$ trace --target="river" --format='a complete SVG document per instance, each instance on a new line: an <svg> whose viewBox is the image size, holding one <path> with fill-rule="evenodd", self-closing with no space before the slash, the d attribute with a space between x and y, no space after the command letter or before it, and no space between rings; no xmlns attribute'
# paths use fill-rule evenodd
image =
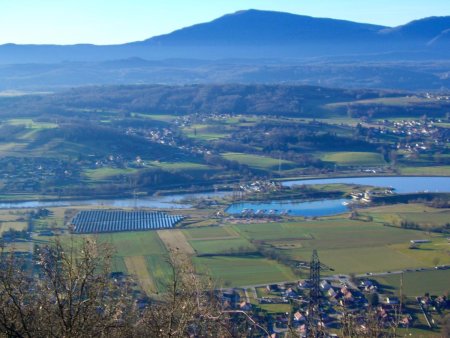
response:
<svg viewBox="0 0 450 338"><path fill-rule="evenodd" d="M450 193L450 177L393 177L387 176L385 177L359 177L341 178L319 179L312 179L300 180L286 181L282 183L285 186L304 185L327 184L350 184L367 185L381 187L389 187L394 188L396 193L436 192L445 193Z"/></svg>
<svg viewBox="0 0 450 338"><path fill-rule="evenodd" d="M65 200L51 201L35 201L13 202L0 203L0 209L34 208L41 208L67 206L105 206L121 208L131 208L136 207L145 208L168 209L187 209L193 207L188 201L191 199L201 199L218 198L233 194L229 191L220 191L218 192L192 193L180 194L164 195L133 199L128 198L114 199Z"/></svg>
<svg viewBox="0 0 450 338"><path fill-rule="evenodd" d="M174 209L184 209L191 208L192 204L189 203L189 199L204 199L225 197L231 195L232 191L220 191L216 192L194 193L155 196L136 199L104 199L80 200L36 201L14 202L0 203L0 209L35 208L40 208L64 206L107 206L121 208L130 208L134 207L149 208ZM351 184L368 185L394 188L397 193L432 192L450 192L450 177L360 177L300 180L286 181L282 183L285 186L303 185L324 184ZM291 214L295 215L316 216L333 214L346 211L346 207L342 204L344 200L332 200L326 199L321 201L308 202L288 201L278 201L256 202L251 204L247 203L242 209L279 210L290 210ZM323 210L324 213L320 214L319 210ZM298 210L304 210L302 214Z"/></svg>

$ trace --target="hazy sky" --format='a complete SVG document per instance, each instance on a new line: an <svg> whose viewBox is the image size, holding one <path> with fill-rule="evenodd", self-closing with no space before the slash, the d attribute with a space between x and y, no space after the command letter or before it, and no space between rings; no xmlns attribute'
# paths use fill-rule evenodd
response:
<svg viewBox="0 0 450 338"><path fill-rule="evenodd" d="M326 17L393 26L403 24L412 20L429 16L450 15L450 0L445 0L0 0L0 43L50 43L61 44L84 43L109 44L142 40L197 23L209 21L225 14L249 8L283 11L320 17Z"/></svg>

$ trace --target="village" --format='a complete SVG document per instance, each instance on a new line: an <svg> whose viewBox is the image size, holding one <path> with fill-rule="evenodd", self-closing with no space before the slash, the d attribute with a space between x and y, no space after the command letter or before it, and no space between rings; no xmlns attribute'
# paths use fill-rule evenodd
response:
<svg viewBox="0 0 450 338"><path fill-rule="evenodd" d="M396 271L376 274L369 273L362 275L339 275L327 276L319 279L319 297L316 301L316 309L311 307L314 282L310 279L303 279L296 282L283 282L275 284L256 285L239 288L223 289L221 295L225 309L247 312L262 327L266 327L272 337L284 337L288 334L295 334L301 337L310 337L312 326L319 328L324 337L338 337L344 329L349 329L358 334L370 334L374 324L378 327L379 332L394 332L401 328L406 335L408 330L416 326L423 326L432 330L436 325L435 319L450 311L450 302L445 295L431 295L427 293L408 298L404 295L393 294L373 279L376 275L391 274L397 274L401 283L404 271ZM288 311L269 312L267 305L287 310ZM450 269L450 266L443 266L439 269ZM425 271L428 269L421 269L417 271Z"/></svg>

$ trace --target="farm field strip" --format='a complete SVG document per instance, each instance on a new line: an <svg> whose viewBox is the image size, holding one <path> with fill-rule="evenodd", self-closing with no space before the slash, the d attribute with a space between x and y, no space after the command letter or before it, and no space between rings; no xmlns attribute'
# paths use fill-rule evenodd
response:
<svg viewBox="0 0 450 338"><path fill-rule="evenodd" d="M183 229L183 232L189 241L214 239L237 238L241 237L239 233L227 226L209 226L207 227L203 227L189 228Z"/></svg>
<svg viewBox="0 0 450 338"><path fill-rule="evenodd" d="M151 294L156 292L157 290L156 286L147 268L147 264L144 256L128 256L124 258L125 264L130 275L135 275L141 287L147 294Z"/></svg>
<svg viewBox="0 0 450 338"><path fill-rule="evenodd" d="M412 297L422 295L426 292L430 292L432 294L442 295L448 293L450 290L450 270L435 270L433 271L429 271L409 272L403 273L403 291L406 296ZM400 281L401 277L398 273L397 275L391 275L371 277L380 284L388 287L392 290L398 293L400 288Z"/></svg>
<svg viewBox="0 0 450 338"><path fill-rule="evenodd" d="M157 233L159 237L164 244L166 248L169 252L176 252L178 251L185 254L191 255L196 254L194 250L187 240L184 234L181 230L158 230Z"/></svg>
<svg viewBox="0 0 450 338"><path fill-rule="evenodd" d="M382 157L379 153L369 152L328 152L330 153L325 153L321 155L320 159L326 162L332 162L336 163L340 165L354 165L365 166L384 165L385 163Z"/></svg>
<svg viewBox="0 0 450 338"><path fill-rule="evenodd" d="M194 263L200 271L211 273L216 279L219 284L235 286L239 286L268 283L289 280L295 280L297 278L290 269L276 262L258 256L234 257L212 256L214 257L194 257Z"/></svg>
<svg viewBox="0 0 450 338"><path fill-rule="evenodd" d="M236 161L242 164L244 164L257 169L269 170L278 168L280 162L284 169L286 169L286 166L292 167L295 166L295 163L290 161L285 160L281 160L266 156L248 154L242 153L228 152L221 155L226 159L232 161Z"/></svg>
<svg viewBox="0 0 450 338"><path fill-rule="evenodd" d="M9 221L4 222L0 223L0 235L4 232L5 232L11 229L18 231L21 231L27 229L27 222Z"/></svg>
<svg viewBox="0 0 450 338"><path fill-rule="evenodd" d="M241 251L255 251L255 248L250 242L243 238L236 238L238 239L215 240L193 241L192 246L199 255L204 254L217 255L233 253Z"/></svg>
<svg viewBox="0 0 450 338"><path fill-rule="evenodd" d="M214 235L214 233L210 231L203 231L204 237L192 237L191 232L190 230L185 230L184 234L188 235L189 241L199 241L218 240L222 240L237 239L241 238L240 234L233 229L232 227L228 226L221 226L223 227L217 229L223 230L223 236L222 236L218 234ZM210 237L206 237L209 234L210 234ZM202 232L198 233L199 234Z"/></svg>

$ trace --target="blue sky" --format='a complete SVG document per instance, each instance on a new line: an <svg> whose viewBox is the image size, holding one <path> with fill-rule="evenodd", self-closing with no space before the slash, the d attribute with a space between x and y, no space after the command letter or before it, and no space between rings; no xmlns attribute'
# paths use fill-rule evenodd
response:
<svg viewBox="0 0 450 338"><path fill-rule="evenodd" d="M283 11L319 17L326 17L393 26L403 24L412 20L428 16L450 15L450 7L449 0L259 0L56 0L0 0L0 43L52 43L61 44L84 43L109 44L141 40L157 35L162 34L197 23L209 21L224 14L251 8L269 10Z"/></svg>

